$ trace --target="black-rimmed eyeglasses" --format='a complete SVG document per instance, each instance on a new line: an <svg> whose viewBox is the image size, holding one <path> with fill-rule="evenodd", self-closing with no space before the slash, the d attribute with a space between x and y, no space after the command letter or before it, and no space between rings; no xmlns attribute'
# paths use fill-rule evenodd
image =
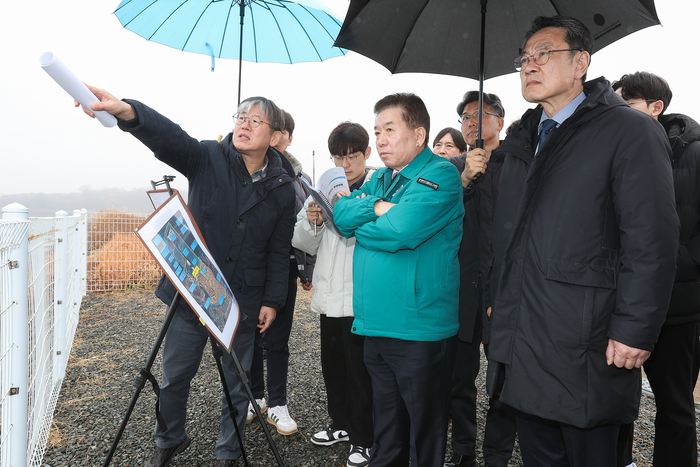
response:
<svg viewBox="0 0 700 467"><path fill-rule="evenodd" d="M532 56L525 54L519 55L514 61L515 70L520 71L528 65L531 58L535 64L539 66L543 66L549 61L551 53L565 51L581 51L581 49L575 48L568 49L546 50L539 50Z"/></svg>
<svg viewBox="0 0 700 467"><path fill-rule="evenodd" d="M242 125L246 120L249 122L250 126L254 128L259 127L262 122L269 125L271 123L263 121L261 116L257 115L249 116L241 115L239 112L233 115L234 124L238 125Z"/></svg>

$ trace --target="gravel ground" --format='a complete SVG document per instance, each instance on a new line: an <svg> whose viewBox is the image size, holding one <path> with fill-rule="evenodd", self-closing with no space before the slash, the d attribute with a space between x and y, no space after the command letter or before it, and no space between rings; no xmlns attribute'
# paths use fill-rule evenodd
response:
<svg viewBox="0 0 700 467"><path fill-rule="evenodd" d="M80 321L58 403L43 463L43 467L102 465L131 400L133 378L145 364L161 326L165 307L149 290L89 295L83 300ZM320 367L318 317L308 309L312 293L299 288L290 345L292 354L290 360L288 407L299 428L299 433L287 437L281 436L271 427L274 441L283 459L291 466L345 466L349 447L345 442L329 447L317 447L310 442L310 435L330 425L326 410L326 397ZM191 446L173 460L172 466L209 466L214 464L214 448L219 431L220 381L211 353L206 353L199 372L193 381L188 410L188 431L193 440ZM117 466L140 466L148 459L156 442L153 434L155 397L148 383L139 399L111 464ZM639 467L651 466L653 446L653 428L654 404L651 398L643 397L636 432L634 458ZM276 462L259 423L255 421L246 430L244 443L250 466L276 466ZM479 377L479 445L482 441L487 397L483 388L484 374L483 367ZM522 466L517 443L510 466ZM153 367L154 374L160 382L160 358Z"/></svg>

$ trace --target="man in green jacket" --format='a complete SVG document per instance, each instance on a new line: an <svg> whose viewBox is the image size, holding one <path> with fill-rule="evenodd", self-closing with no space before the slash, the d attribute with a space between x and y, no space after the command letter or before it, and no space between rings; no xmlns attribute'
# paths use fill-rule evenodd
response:
<svg viewBox="0 0 700 467"><path fill-rule="evenodd" d="M444 461L447 426L451 396L451 378L458 322L459 266L457 255L462 235L463 202L460 177L453 165L427 149L430 120L423 101L413 94L394 94L381 99L374 107L377 152L387 167L377 171L371 180L353 193L340 199L334 209L334 219L340 231L348 237L356 236L353 270L354 333L365 336L365 362L372 380L374 405L374 439L369 466L408 465L410 456L412 465L441 467Z"/></svg>

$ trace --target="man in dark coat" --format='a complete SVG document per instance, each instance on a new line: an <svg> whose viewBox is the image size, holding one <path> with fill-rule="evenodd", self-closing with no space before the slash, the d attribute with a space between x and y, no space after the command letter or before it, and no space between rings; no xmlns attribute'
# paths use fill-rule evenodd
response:
<svg viewBox="0 0 700 467"><path fill-rule="evenodd" d="M484 141L483 148L476 148L476 139L478 135L478 91L468 91L456 108L460 117L462 132L470 150L463 154L448 159L459 169L464 189L464 204L465 212L462 240L459 251L460 271L459 320L460 324L453 378L451 409L452 421L452 457L443 467L474 467L478 465L476 454L477 425L476 421L477 391L475 381L479 371L482 339L487 350L487 330L488 316L483 316L482 294L483 282L489 267L491 254L491 224L493 209L492 201L497 188L501 163L490 160L491 152L500 145L499 134L504 124L505 111L499 98L496 94L483 93L484 107L481 136ZM511 456L516 434L514 410L496 399L490 399L484 436L483 457L487 467L506 467Z"/></svg>
<svg viewBox="0 0 700 467"><path fill-rule="evenodd" d="M284 306L279 310L275 321L264 334L256 333L250 379L252 391L261 413L267 412L267 421L276 426L278 433L287 436L297 432L297 424L289 413L287 406L287 385L290 354L288 344L293 322L295 304L297 293L297 279L300 278L305 290L310 290L315 258L290 246L290 261L287 296ZM292 183L295 193L295 213L299 212L310 193L307 183L311 184L310 176L302 172L302 164L287 149L292 142L295 125L293 117L283 109L284 126L279 139L274 148L278 150L291 165L293 170L291 174L294 178ZM253 406L249 402L246 423L251 423L256 415ZM268 400L265 400L265 375L263 361L263 348L266 353L267 386Z"/></svg>
<svg viewBox="0 0 700 467"><path fill-rule="evenodd" d="M186 176L189 184L188 206L212 256L225 276L238 302L241 314L232 347L245 371L250 370L256 326L261 333L267 329L286 300L289 265L289 250L295 219L292 169L280 153L270 147L276 143L284 124L282 112L273 102L261 97L247 99L241 103L234 118L235 128L223 141L198 141L188 136L179 126L138 101L117 99L106 91L89 86L99 100L86 113L93 115L92 110L103 110L117 117L120 129L130 133L152 150L157 158ZM160 395L160 411L167 428L156 424L156 450L146 466L165 466L189 445L190 439L184 428L190 381L196 374L209 333L183 299L168 329L165 339L162 364L163 377ZM235 466L241 451L225 399L222 394L221 432L215 451L218 467ZM231 355L224 351L222 361L231 399L238 411L237 428L244 432L248 402ZM168 305L176 295L174 286L163 276L155 294Z"/></svg>
<svg viewBox="0 0 700 467"><path fill-rule="evenodd" d="M688 116L677 114L664 114L672 98L671 88L663 78L647 72L639 72L623 76L612 88L633 108L645 113L661 123L668 136L673 153L672 163L677 212L681 223L676 275L667 315L654 350L643 366L654 394L657 410L655 422L654 466L697 467L697 443L694 392L700 368L700 242L700 125ZM633 423L621 428L621 458L617 465L629 466L632 462Z"/></svg>
<svg viewBox="0 0 700 467"><path fill-rule="evenodd" d="M524 99L541 105L525 113L520 122L497 150L504 158L493 224L493 300L487 384L490 394L518 410L517 425L524 465L615 467L619 424L632 422L637 416L641 392L641 366L654 348L671 293L678 243L678 219L675 210L668 140L657 123L627 106L603 77L585 83L593 40L587 28L578 19L558 17L536 19L526 37L526 43L517 62ZM502 384L497 384L502 371L505 377Z"/></svg>

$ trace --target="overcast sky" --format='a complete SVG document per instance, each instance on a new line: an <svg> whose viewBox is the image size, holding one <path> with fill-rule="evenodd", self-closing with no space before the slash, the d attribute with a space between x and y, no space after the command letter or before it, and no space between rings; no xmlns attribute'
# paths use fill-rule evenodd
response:
<svg viewBox="0 0 700 467"><path fill-rule="evenodd" d="M27 193L65 193L112 188L148 190L150 180L175 172L153 158L152 154L132 137L115 128L105 128L73 107L71 98L39 67L39 56L51 50L83 81L106 89L120 98L127 97L141 100L177 122L193 137L206 140L231 131L237 96L238 61L217 59L215 72L210 72L210 57L179 51L148 41L122 27L113 12L119 0L73 0L68 2L42 1L4 1L0 7L0 42L3 48L2 63L0 129L0 195ZM427 74L401 74L392 76L385 68L353 52L324 62L287 65L243 62L243 96L267 95L294 116L297 125L290 151L303 162L305 171L311 174L314 151L317 176L332 165L327 149L327 136L340 121L349 120L363 124L372 134L374 102L388 94L401 91L414 92L423 98L431 114L431 137L445 126L459 127L455 107L464 92L477 88L476 80ZM611 81L628 72L647 70L667 78L675 95L669 111L685 113L700 120L698 37L700 2L684 0L659 0L656 7L662 24L628 36L595 54L588 74L589 79L604 75ZM486 81L485 91L499 94L506 109L506 125L532 106L521 98L519 76L515 73ZM348 5L346 0L329 0L325 2L341 20ZM174 183L182 191L187 190L183 176L179 176ZM374 150L369 164L382 165ZM68 211L80 206L65 206Z"/></svg>

